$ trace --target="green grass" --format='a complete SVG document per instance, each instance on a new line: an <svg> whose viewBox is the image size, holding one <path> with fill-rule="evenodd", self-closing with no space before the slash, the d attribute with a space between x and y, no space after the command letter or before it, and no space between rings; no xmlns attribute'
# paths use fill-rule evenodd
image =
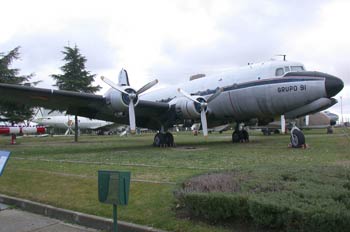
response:
<svg viewBox="0 0 350 232"><path fill-rule="evenodd" d="M98 203L97 195L97 170L124 170L131 171L132 177L129 206L118 207L119 219L172 231L233 231L229 228L210 225L197 221L177 218L173 209L175 206L173 193L183 181L193 176L219 170L230 170L247 171L258 177L255 182L265 178L272 178L276 175L281 175L281 170L286 170L290 172L317 167L340 167L346 170L350 170L350 140L342 134L342 130L338 130L336 134L326 135L324 130L305 131L309 149L288 149L289 136L285 135L262 136L258 133L251 133L251 142L247 144L234 144L230 142L231 133L215 134L210 135L207 141L201 136L196 137L190 134L174 133L177 148L155 148L151 146L153 139L153 134L123 138L116 136L82 136L79 143L72 143L73 137L18 138L18 145L9 145L10 137L0 137L0 150L11 150L12 155L4 173L0 180L0 193L24 198L64 208L111 218L112 210L111 206ZM314 179L328 179L326 172L324 176L317 175ZM187 147L194 147L197 149L184 149Z"/></svg>

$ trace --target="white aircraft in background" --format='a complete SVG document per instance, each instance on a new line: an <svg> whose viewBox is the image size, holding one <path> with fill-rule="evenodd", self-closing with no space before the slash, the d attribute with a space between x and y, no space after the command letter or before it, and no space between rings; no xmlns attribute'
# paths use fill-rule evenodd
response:
<svg viewBox="0 0 350 232"><path fill-rule="evenodd" d="M188 119L201 122L203 129L203 134L207 137L207 128L234 122L249 124L252 119L258 119L260 125L267 124L281 115L291 119L323 110L337 103L337 99L331 98L343 89L344 84L342 80L329 74L315 71L305 71L304 64L297 62L292 62L284 60L275 60L254 64L250 64L237 70L211 76L207 76L149 92L144 93L156 84L157 80L150 82L140 89L136 90L130 87L128 75L124 68L120 71L118 84L104 77L101 78L112 88L102 95L46 89L7 84L0 84L0 100L24 105L37 106L65 111L69 114L110 121L122 124L129 124L132 132L136 130L136 126L160 131L154 137L154 146L174 146L174 139L168 129ZM303 134L296 126L291 131L291 143L293 147L302 147L305 143L305 138ZM232 141L237 142L249 139L248 132L237 125L232 135Z"/></svg>
<svg viewBox="0 0 350 232"><path fill-rule="evenodd" d="M327 129L327 133L333 133L333 126L335 126L337 119L338 121L338 117L336 114L332 114L332 117L329 116L329 112L317 112L317 113L300 117L292 121L288 120L284 120L282 115L280 122L277 120L268 124L265 126L256 127L252 126L251 129L261 129L264 135L269 135L272 133L285 133L286 129L290 129L293 127L292 122L300 129Z"/></svg>
<svg viewBox="0 0 350 232"><path fill-rule="evenodd" d="M226 125L215 126L217 127L208 128L208 132L210 133L211 132L217 132L222 133L222 132L227 130L232 126L229 124L224 124ZM200 123L196 123L191 126L191 131L192 131L194 135L198 135L198 133L202 128Z"/></svg>
<svg viewBox="0 0 350 232"><path fill-rule="evenodd" d="M44 117L43 111L40 109L37 114L35 118L31 121L36 123L41 126L52 128L66 129L65 135L74 134L75 120L75 116L71 115L54 115L58 113L52 113L46 114ZM78 117L78 125L79 129L87 129L96 130L105 128L106 126L114 124L113 122L110 122L82 117Z"/></svg>

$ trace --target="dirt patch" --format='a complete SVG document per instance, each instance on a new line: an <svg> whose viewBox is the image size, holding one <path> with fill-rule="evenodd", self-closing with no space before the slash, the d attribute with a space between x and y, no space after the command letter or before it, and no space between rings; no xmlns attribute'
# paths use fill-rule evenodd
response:
<svg viewBox="0 0 350 232"><path fill-rule="evenodd" d="M186 146L182 146L180 147L172 148L172 150L185 151L199 151L208 150L208 148L206 147L202 147Z"/></svg>
<svg viewBox="0 0 350 232"><path fill-rule="evenodd" d="M241 189L241 183L249 178L249 177L238 172L229 172L225 173L212 173L198 176L194 177L183 183L183 192L203 192L205 193L210 192L239 192Z"/></svg>

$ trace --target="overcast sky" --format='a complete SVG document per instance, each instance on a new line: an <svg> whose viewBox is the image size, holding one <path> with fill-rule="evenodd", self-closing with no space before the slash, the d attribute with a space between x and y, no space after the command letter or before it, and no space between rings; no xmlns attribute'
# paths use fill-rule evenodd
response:
<svg viewBox="0 0 350 232"><path fill-rule="evenodd" d="M20 68L23 74L35 73L35 80L43 80L39 87L51 87L54 83L49 75L60 73L59 67L63 65L61 52L64 46L77 46L88 60L86 68L98 77L103 75L116 81L120 68L127 68L131 85L137 88L158 77L161 86L173 84L188 80L189 76L198 73L213 74L229 68L242 66L250 62L258 62L268 60L276 54L287 54L287 59L304 63L307 69L326 72L342 78L346 86L336 98L343 97L343 112L350 115L350 31L348 25L350 21L350 1L292 1L286 1L208 0L194 1L188 0L106 1L54 0L8 1L2 0L0 18L0 52L7 52L17 46L21 46L21 60L14 63L13 67ZM96 77L96 82L103 87L101 94L109 88ZM331 108L331 112L340 113L340 103Z"/></svg>

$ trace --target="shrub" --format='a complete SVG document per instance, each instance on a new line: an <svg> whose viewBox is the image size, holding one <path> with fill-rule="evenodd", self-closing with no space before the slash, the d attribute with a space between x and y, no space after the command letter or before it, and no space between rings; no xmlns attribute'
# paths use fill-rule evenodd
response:
<svg viewBox="0 0 350 232"><path fill-rule="evenodd" d="M288 231L350 231L350 195L348 175L348 170L335 167L314 167L299 171L295 168L290 171L287 169L283 169L278 173L262 175L252 175L250 172L250 178L245 178L244 181L236 181L237 179L233 178L236 192L215 192L218 189L214 186L209 187L215 191L202 193L198 192L191 192L188 187L178 191L177 198L182 208L194 217L201 218L214 223L222 221L229 222L250 222L261 228ZM232 172L236 176L248 176L243 173ZM225 181L231 179L225 173ZM208 174L202 179L207 180ZM201 183L196 183L197 186L202 186ZM196 191L200 188L190 188ZM185 183L192 183L190 180ZM262 173L260 169L257 173ZM196 181L201 178L196 177Z"/></svg>
<svg viewBox="0 0 350 232"><path fill-rule="evenodd" d="M216 193L205 194L203 193L180 193L178 197L179 203L181 207L189 211L191 215L197 217L201 217L209 221L214 222L225 220L234 219L238 219L247 220L249 216L248 209L247 201L247 197L242 195L234 194L226 195L228 194Z"/></svg>

